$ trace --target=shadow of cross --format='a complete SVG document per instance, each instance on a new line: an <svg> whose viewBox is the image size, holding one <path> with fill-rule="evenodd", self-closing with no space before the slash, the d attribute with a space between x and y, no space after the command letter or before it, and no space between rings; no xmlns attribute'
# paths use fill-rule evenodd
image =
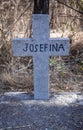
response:
<svg viewBox="0 0 83 130"><path fill-rule="evenodd" d="M13 39L13 50L14 56L33 56L34 70L34 98L37 99L42 99L44 100L49 99L49 56L60 56L69 55L69 39L67 38L52 38L54 39L49 38L49 32L50 34L49 27L49 15L47 14L34 14L32 20L33 37L31 38L19 38Z"/></svg>

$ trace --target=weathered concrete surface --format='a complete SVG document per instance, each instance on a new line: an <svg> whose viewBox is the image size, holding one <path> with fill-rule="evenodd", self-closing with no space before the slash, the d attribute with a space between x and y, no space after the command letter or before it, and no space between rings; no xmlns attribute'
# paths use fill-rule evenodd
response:
<svg viewBox="0 0 83 130"><path fill-rule="evenodd" d="M49 73L48 75L49 69L49 56L60 56L69 55L69 49L70 51L69 44L69 39L67 38L62 38L56 39L58 38L52 39L50 39L49 36L50 31L49 28L49 15L45 14L37 14L33 15L32 21L33 37L28 39L29 38L22 38L24 39L17 38L13 40L13 48L14 56L33 56L34 66L34 98L37 99L45 99L45 100L49 99Z"/></svg>

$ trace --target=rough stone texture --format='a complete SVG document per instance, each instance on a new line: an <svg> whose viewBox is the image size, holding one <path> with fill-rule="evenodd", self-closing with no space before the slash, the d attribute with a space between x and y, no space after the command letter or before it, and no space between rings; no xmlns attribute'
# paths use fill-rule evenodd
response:
<svg viewBox="0 0 83 130"><path fill-rule="evenodd" d="M46 41L44 42L48 41L49 35L50 37L49 24L49 15L45 14L35 14L34 16L33 14L32 20L32 24L33 34L34 40L38 41L38 43L42 42Z"/></svg>
<svg viewBox="0 0 83 130"><path fill-rule="evenodd" d="M70 41L69 38L50 38L50 39L49 43L52 44L56 44L61 45L62 44L64 48L64 52L63 49L59 49L59 51L55 51L49 52L49 55L52 56L65 56L69 55L70 49L70 44L69 46Z"/></svg>
<svg viewBox="0 0 83 130"><path fill-rule="evenodd" d="M34 58L34 95L35 99L49 99L49 74L48 76L49 68L49 62L48 64L49 61L48 56L44 56L43 52L42 54L36 55Z"/></svg>
<svg viewBox="0 0 83 130"><path fill-rule="evenodd" d="M15 129L22 130L83 130L83 104L80 104L80 99L83 100L83 95L82 95L79 93L63 92L65 93L54 93L50 94L50 100L45 101L43 100L37 101L39 100L33 100L33 95L25 93L15 92L11 92L9 93L5 93L4 95L0 95L0 130L11 130Z"/></svg>
<svg viewBox="0 0 83 130"><path fill-rule="evenodd" d="M43 53L39 53L41 52L37 53L36 52L34 59L34 95L35 99L47 99L49 98L49 94L48 90L49 92L48 83L49 85L48 79L49 81L48 76L49 65L48 62L49 62L47 54L46 55ZM44 44L48 42L49 32L49 16L47 15L33 15L33 35L35 42L36 43L40 44Z"/></svg>
<svg viewBox="0 0 83 130"><path fill-rule="evenodd" d="M49 68L49 56L64 55L68 55L69 53L69 39L65 38L55 39L49 39L49 32L50 34L49 27L49 15L45 14L41 15L43 14L35 14L34 16L33 14L32 22L33 34L33 38L29 39L27 38L19 39L21 38L17 39L14 39L13 42L13 46L14 56L33 56L34 66L34 93L35 91L34 95L35 99L49 99L49 78L48 74ZM48 48L47 51L43 52L41 50L41 52L39 51L35 52L28 50L30 51L26 51L27 50L26 47L27 49L26 45L28 42L28 45L32 44L36 44L38 45L43 44L47 44L49 46L51 44L59 44L57 45L63 44L64 48L64 50L62 49L59 50L61 51L50 52ZM22 50L26 50L24 51Z"/></svg>

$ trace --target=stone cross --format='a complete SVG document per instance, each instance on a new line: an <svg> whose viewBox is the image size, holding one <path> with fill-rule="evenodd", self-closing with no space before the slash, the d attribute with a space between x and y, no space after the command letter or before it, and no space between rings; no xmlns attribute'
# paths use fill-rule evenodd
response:
<svg viewBox="0 0 83 130"><path fill-rule="evenodd" d="M69 39L67 38L55 38L53 39L49 38L49 32L50 34L49 25L49 14L48 16L49 10L49 0L34 0L34 13L32 17L32 23L33 37L31 38L19 38L13 39L13 50L14 56L31 56L33 57L34 69L34 98L37 99L49 99L49 56L60 56L69 55Z"/></svg>
<svg viewBox="0 0 83 130"><path fill-rule="evenodd" d="M14 56L33 56L34 70L34 98L37 99L49 99L49 56L60 56L69 55L69 39L67 38L55 38L53 39L49 38L49 15L47 14L34 14L32 20L33 37L31 38L17 38L13 39L13 50Z"/></svg>

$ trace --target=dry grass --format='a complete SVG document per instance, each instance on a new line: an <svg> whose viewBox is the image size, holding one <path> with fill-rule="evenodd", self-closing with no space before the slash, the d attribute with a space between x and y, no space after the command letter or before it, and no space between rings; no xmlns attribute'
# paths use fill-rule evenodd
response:
<svg viewBox="0 0 83 130"><path fill-rule="evenodd" d="M55 63L51 71L50 72L50 87L52 90L53 91L83 91L83 71L79 70L81 71L78 70L79 66L77 69L77 65L75 63L73 64L70 63L66 64L65 63L63 60L59 62L62 62L63 65L61 65L61 63ZM55 65L57 64L57 66Z"/></svg>
<svg viewBox="0 0 83 130"><path fill-rule="evenodd" d="M8 73L3 73L1 77L1 80L3 84L5 87L6 91L27 91L28 92L33 91L33 76L31 75L32 76L28 75L23 75L25 74L20 75L14 74L12 75ZM6 88L7 86L7 90Z"/></svg>
<svg viewBox="0 0 83 130"><path fill-rule="evenodd" d="M25 2L22 0L16 1L18 2L7 0L8 1L2 0L4 1L0 1L0 19L1 17L0 26L0 92L11 91L30 91L30 93L33 89L33 64L32 59L31 57L23 58L18 57L16 58L12 56L11 40L15 37L30 37L32 32L31 31L31 15L33 11L33 1L27 0L25 0ZM51 2L54 2L50 4L50 18L51 18L50 22L50 26L53 30L51 33L51 37L69 37L71 40L71 49L70 56L61 58L60 57L54 58L56 57L51 57L50 63L50 69L49 73L50 77L50 89L54 91L72 91L76 90L80 91L83 90L83 32L79 30L83 27L82 16L62 5L54 1Z"/></svg>
<svg viewBox="0 0 83 130"><path fill-rule="evenodd" d="M50 77L50 90L53 91L83 91L83 70L81 70L80 65L77 64L79 63L73 63L73 64L69 62L67 64L62 58L58 57L57 58L55 57L51 57L50 64L50 69L49 73ZM32 92L33 90L33 73L32 69L28 69L28 72L27 69L26 65L23 69L23 65L18 71L14 66L13 68L11 72L12 73L4 71L1 76L1 79L0 77L2 84L3 82L3 87L0 89L3 89L3 91L23 91ZM83 67L83 63L81 66Z"/></svg>

